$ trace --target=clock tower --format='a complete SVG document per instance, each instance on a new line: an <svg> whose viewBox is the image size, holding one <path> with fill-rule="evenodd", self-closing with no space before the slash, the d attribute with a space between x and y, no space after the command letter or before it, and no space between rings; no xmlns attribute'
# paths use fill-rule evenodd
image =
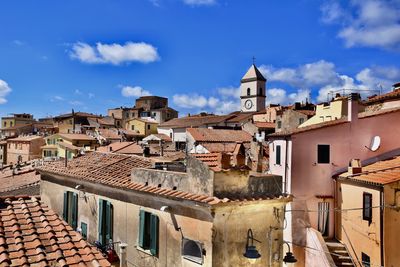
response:
<svg viewBox="0 0 400 267"><path fill-rule="evenodd" d="M241 97L240 95L241 101L241 112L257 112L265 109L266 89L266 80L264 77L254 64L248 69L248 70L241 80Z"/></svg>

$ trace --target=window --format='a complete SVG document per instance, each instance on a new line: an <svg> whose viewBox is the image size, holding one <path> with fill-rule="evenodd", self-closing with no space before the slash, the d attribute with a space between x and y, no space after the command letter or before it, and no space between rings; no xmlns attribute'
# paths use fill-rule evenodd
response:
<svg viewBox="0 0 400 267"><path fill-rule="evenodd" d="M63 218L74 230L77 228L78 202L78 195L73 192L67 191L65 192L64 193L63 214Z"/></svg>
<svg viewBox="0 0 400 267"><path fill-rule="evenodd" d="M99 204L98 223L98 227L99 239L100 243L104 245L109 243L113 238L113 207L111 203L111 202L101 199L99 199Z"/></svg>
<svg viewBox="0 0 400 267"><path fill-rule="evenodd" d="M8 126L7 125L7 122L4 122L4 127Z"/></svg>
<svg viewBox="0 0 400 267"><path fill-rule="evenodd" d="M303 124L304 122L304 118L299 118L299 125Z"/></svg>
<svg viewBox="0 0 400 267"><path fill-rule="evenodd" d="M259 89L259 95L262 95L262 91L263 91L261 87Z"/></svg>
<svg viewBox="0 0 400 267"><path fill-rule="evenodd" d="M318 230L323 236L327 236L329 233L329 202L319 202L318 205Z"/></svg>
<svg viewBox="0 0 400 267"><path fill-rule="evenodd" d="M147 127L148 130L150 130L150 124L148 124Z"/></svg>
<svg viewBox="0 0 400 267"><path fill-rule="evenodd" d="M251 92L250 88L247 88L247 96L250 96Z"/></svg>
<svg viewBox="0 0 400 267"><path fill-rule="evenodd" d="M139 232L139 247L145 250L150 250L150 253L154 256L158 255L158 250L159 228L159 220L158 216L140 209L139 219L140 217Z"/></svg>
<svg viewBox="0 0 400 267"><path fill-rule="evenodd" d="M13 126L13 122L11 120L10 125L11 128Z"/></svg>
<svg viewBox="0 0 400 267"><path fill-rule="evenodd" d="M276 147L276 163L277 165L281 165L281 147L282 146L278 145Z"/></svg>
<svg viewBox="0 0 400 267"><path fill-rule="evenodd" d="M88 235L87 231L88 231L87 223L83 222L81 222L81 234L84 240L87 240L87 235Z"/></svg>
<svg viewBox="0 0 400 267"><path fill-rule="evenodd" d="M363 195L363 220L365 220L369 222L369 225L372 221L372 194L364 192Z"/></svg>
<svg viewBox="0 0 400 267"><path fill-rule="evenodd" d="M329 164L330 162L330 145L322 145L318 144L317 147L317 154L318 159L317 159L318 164Z"/></svg>
<svg viewBox="0 0 400 267"><path fill-rule="evenodd" d="M282 122L281 121L277 121L277 128L280 129L281 129L282 125Z"/></svg>
<svg viewBox="0 0 400 267"><path fill-rule="evenodd" d="M203 247L201 243L199 242L184 238L183 237L182 244L182 254L183 258L199 264L203 264Z"/></svg>
<svg viewBox="0 0 400 267"><path fill-rule="evenodd" d="M132 125L131 128L131 130L134 130L134 125Z"/></svg>
<svg viewBox="0 0 400 267"><path fill-rule="evenodd" d="M368 267L372 266L370 264L370 256L369 256L366 254L362 252L361 254L362 266L364 267Z"/></svg>

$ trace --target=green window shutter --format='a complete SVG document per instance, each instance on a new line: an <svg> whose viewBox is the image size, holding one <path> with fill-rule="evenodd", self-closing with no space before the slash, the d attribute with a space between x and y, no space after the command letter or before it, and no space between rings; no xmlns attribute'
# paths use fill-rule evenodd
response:
<svg viewBox="0 0 400 267"><path fill-rule="evenodd" d="M105 201L106 207L106 219L105 232L106 230L105 236L106 240L106 244L111 240L109 239L113 239L112 231L113 229L113 212L112 205L109 201Z"/></svg>
<svg viewBox="0 0 400 267"><path fill-rule="evenodd" d="M159 219L157 215L151 214L150 221L151 240L150 241L150 251L152 255L158 255L158 251L159 227Z"/></svg>
<svg viewBox="0 0 400 267"><path fill-rule="evenodd" d="M77 223L78 219L78 195L75 193L73 193L72 196L72 223L71 225L74 230L76 230L78 225Z"/></svg>
<svg viewBox="0 0 400 267"><path fill-rule="evenodd" d="M139 238L138 242L139 247L143 248L144 246L144 240L145 222L145 211L141 210L140 209L139 218Z"/></svg>
<svg viewBox="0 0 400 267"><path fill-rule="evenodd" d="M63 209L63 218L66 222L67 221L68 213L68 192L64 192L64 196Z"/></svg>
<svg viewBox="0 0 400 267"><path fill-rule="evenodd" d="M104 244L104 240L103 225L103 200L101 199L99 199L98 220L98 230L99 242L102 244Z"/></svg>

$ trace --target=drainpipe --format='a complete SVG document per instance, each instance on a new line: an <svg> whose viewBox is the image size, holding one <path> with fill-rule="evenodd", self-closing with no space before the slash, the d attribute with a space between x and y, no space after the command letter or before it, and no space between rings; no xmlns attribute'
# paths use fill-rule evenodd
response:
<svg viewBox="0 0 400 267"><path fill-rule="evenodd" d="M287 176L288 162L287 164L288 156L288 140L286 136L285 138L285 142L286 140L285 147L285 169L284 176L285 174L284 180L285 186L284 190L284 194L287 194L288 190L287 185Z"/></svg>
<svg viewBox="0 0 400 267"><path fill-rule="evenodd" d="M380 191L380 246L381 262L381 266L384 266L384 229L383 225L384 221L384 195L383 191L385 189L382 187Z"/></svg>
<svg viewBox="0 0 400 267"><path fill-rule="evenodd" d="M119 244L120 252L120 267L127 267L127 260L126 253L126 249L128 245L125 243L121 243Z"/></svg>

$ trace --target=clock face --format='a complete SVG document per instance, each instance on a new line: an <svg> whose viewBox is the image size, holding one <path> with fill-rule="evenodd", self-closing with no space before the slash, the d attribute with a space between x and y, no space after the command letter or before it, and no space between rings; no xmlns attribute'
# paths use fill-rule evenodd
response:
<svg viewBox="0 0 400 267"><path fill-rule="evenodd" d="M251 109L253 105L252 101L250 100L246 100L245 103L245 105L244 105L246 109Z"/></svg>

